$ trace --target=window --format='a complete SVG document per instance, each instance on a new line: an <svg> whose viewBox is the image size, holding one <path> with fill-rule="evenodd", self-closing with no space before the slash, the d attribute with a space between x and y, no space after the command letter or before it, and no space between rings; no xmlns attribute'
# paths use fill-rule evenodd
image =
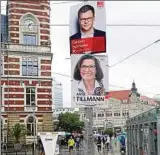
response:
<svg viewBox="0 0 160 155"><path fill-rule="evenodd" d="M23 37L23 44L28 45L37 45L36 40L36 35L24 34Z"/></svg>
<svg viewBox="0 0 160 155"><path fill-rule="evenodd" d="M37 25L39 25L39 21L36 19L34 15L28 13L28 14L25 15L20 22L20 25L22 25L20 28L20 39L21 37L20 41L22 41L19 43L26 45L36 45L40 44L38 43L39 39L38 41L39 36L38 29L39 29Z"/></svg>
<svg viewBox="0 0 160 155"><path fill-rule="evenodd" d="M114 116L120 116L120 113L116 113L115 111Z"/></svg>
<svg viewBox="0 0 160 155"><path fill-rule="evenodd" d="M106 113L106 117L108 117L112 116L112 112L111 111L107 111Z"/></svg>
<svg viewBox="0 0 160 155"><path fill-rule="evenodd" d="M34 59L36 60L30 59L25 59L25 57L22 61L22 76L38 76L38 60Z"/></svg>
<svg viewBox="0 0 160 155"><path fill-rule="evenodd" d="M26 104L27 106L31 106L33 102L34 104L35 102L35 88L33 87L27 87L26 90Z"/></svg>
<svg viewBox="0 0 160 155"><path fill-rule="evenodd" d="M27 134L28 136L32 136L36 135L35 132L36 134L35 130L36 132L36 120L33 116L29 116L31 117L28 117L27 122Z"/></svg>

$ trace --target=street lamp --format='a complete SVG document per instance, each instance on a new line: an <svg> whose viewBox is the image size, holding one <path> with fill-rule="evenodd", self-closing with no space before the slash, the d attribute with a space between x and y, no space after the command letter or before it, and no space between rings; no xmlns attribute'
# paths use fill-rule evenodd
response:
<svg viewBox="0 0 160 155"><path fill-rule="evenodd" d="M35 155L35 151L36 147L35 148L36 144L36 138L35 140L36 136L36 123L35 114L36 106L34 101L32 101L31 104L33 112L34 121L33 122L33 133L34 137L33 150L33 154Z"/></svg>

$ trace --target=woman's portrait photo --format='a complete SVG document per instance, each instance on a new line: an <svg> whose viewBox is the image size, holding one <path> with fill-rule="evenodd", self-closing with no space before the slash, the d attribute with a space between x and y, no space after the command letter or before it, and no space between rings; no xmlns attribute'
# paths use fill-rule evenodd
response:
<svg viewBox="0 0 160 155"><path fill-rule="evenodd" d="M105 79L108 77L105 74L107 73L107 68L106 63L108 63L106 59L103 58L103 62L95 56L90 54L85 54L83 55L78 55L75 57L80 57L72 70L73 78L73 82L72 86L73 90L75 96L105 96L106 92L107 92L106 89L108 83L107 80L109 79ZM73 59L74 62L76 58ZM105 85L104 87L104 83L105 81ZM103 70L105 70L106 68L106 71ZM72 57L74 57L73 55ZM102 65L103 63L103 67Z"/></svg>

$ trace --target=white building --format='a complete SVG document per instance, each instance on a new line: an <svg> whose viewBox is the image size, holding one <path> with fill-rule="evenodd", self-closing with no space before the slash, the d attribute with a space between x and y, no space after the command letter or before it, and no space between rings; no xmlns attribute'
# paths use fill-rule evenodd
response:
<svg viewBox="0 0 160 155"><path fill-rule="evenodd" d="M53 109L62 108L63 108L63 87L62 83L59 82L54 79L53 82L53 101L54 105Z"/></svg>
<svg viewBox="0 0 160 155"><path fill-rule="evenodd" d="M96 106L93 110L93 126L94 130L101 131L102 131L107 128L113 128L116 130L123 130L125 127L127 118L134 117L134 116L146 111L147 111L155 107L157 104L153 99L143 96L142 96L137 92L137 88L135 87L135 83L133 82L131 90L111 91L110 94L111 97L109 99L107 103L107 106L99 108L96 108ZM85 120L85 114L83 109L80 110L81 118L83 120Z"/></svg>

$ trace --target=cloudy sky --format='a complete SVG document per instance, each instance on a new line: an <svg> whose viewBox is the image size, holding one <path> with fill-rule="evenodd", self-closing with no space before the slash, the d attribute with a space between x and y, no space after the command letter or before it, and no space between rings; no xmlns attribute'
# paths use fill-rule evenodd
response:
<svg viewBox="0 0 160 155"><path fill-rule="evenodd" d="M141 2L136 1L132 2L133 1L106 1L106 17L107 47L107 52L109 59L109 65L111 66L128 56L138 51L151 44L160 38L160 1L139 1ZM158 42L145 49L136 55L114 66L109 69L109 85L110 90L130 89L132 84L133 80L135 81L139 92L140 93L147 96L152 97L157 94L160 94L160 81L159 83L160 75L160 42ZM69 51L69 26L68 28L69 20L69 15L70 7L80 2L74 2L60 3L60 1L51 1L51 35L53 58L52 76L56 78L57 81L62 82L64 92L63 96L64 102L64 106L70 106L71 92L71 66ZM2 6L2 11L4 11L4 6ZM4 1L2 4L4 5Z"/></svg>

